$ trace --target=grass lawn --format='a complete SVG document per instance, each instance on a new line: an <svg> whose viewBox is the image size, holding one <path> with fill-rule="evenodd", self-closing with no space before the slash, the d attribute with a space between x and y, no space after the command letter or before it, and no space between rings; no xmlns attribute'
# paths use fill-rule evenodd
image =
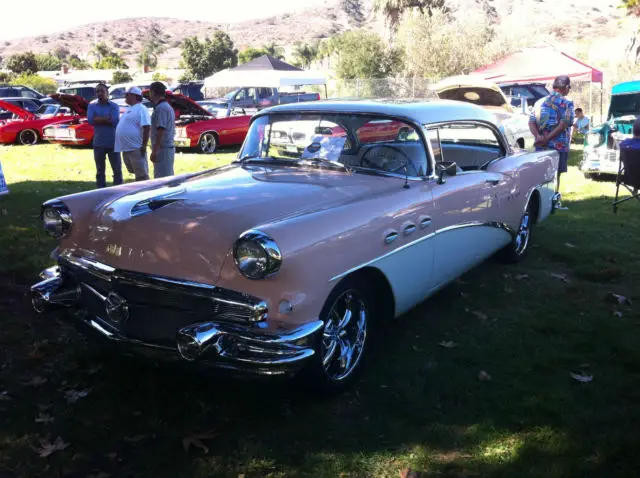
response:
<svg viewBox="0 0 640 478"><path fill-rule="evenodd" d="M628 201L615 216L610 206L616 184L585 180L575 167L581 151L572 152L570 169L561 188L568 211L560 211L534 230L532 254L519 266L506 266L489 260L403 317L386 330L384 347L378 349L358 384L346 394L328 399L306 397L282 381L235 379L222 374L204 378L176 367L162 368L126 357L106 359L91 349L77 333L50 317L37 317L31 312L27 290L55 244L43 234L38 218L40 202L55 196L94 187L92 151L40 146L0 148L0 158L11 192L0 199L0 318L0 477L73 477L350 476L396 477L407 468L430 477L638 477L640 432L640 292L640 204ZM177 172L199 170L230 161L234 151L213 156L177 155ZM620 305L611 292L632 300ZM58 437L59 450L49 449Z"/></svg>

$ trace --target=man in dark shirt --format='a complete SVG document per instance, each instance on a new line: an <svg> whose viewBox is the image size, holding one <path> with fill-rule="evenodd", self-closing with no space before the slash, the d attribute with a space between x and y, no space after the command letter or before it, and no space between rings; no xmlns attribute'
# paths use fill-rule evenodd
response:
<svg viewBox="0 0 640 478"><path fill-rule="evenodd" d="M152 145L152 151L150 156L150 160L154 165L154 178L166 177L174 175L174 166L175 148L174 144L175 122L175 114L173 108L166 102L166 88L162 82L155 82L150 85L150 98L154 105L154 109L151 118L151 128L150 137Z"/></svg>
<svg viewBox="0 0 640 478"><path fill-rule="evenodd" d="M105 176L106 166L106 157L108 156L113 174L113 185L123 184L121 159L120 154L114 151L115 139L115 132L119 119L119 107L113 102L108 100L108 90L105 84L101 83L96 86L97 100L89 104L87 114L88 121L94 128L93 146L94 152L94 158L96 165L96 180L98 188L106 187L106 180Z"/></svg>

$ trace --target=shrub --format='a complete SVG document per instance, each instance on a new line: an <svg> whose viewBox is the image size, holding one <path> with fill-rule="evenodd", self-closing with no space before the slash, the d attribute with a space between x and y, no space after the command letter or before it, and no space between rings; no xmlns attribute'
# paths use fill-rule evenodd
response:
<svg viewBox="0 0 640 478"><path fill-rule="evenodd" d="M51 94L56 92L57 88L57 84L55 80L49 78L45 78L35 74L30 74L24 73L17 76L10 82L13 84L18 84L28 86L44 94Z"/></svg>
<svg viewBox="0 0 640 478"><path fill-rule="evenodd" d="M127 72L119 71L114 71L112 77L112 84L127 83L132 81L133 79L131 75Z"/></svg>
<svg viewBox="0 0 640 478"><path fill-rule="evenodd" d="M157 72L152 75L152 81L159 81L167 83L171 83L171 79L164 74L159 72Z"/></svg>

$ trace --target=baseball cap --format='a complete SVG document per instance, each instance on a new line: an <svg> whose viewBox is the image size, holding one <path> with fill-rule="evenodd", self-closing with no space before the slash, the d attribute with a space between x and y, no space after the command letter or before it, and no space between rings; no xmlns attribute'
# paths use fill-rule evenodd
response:
<svg viewBox="0 0 640 478"><path fill-rule="evenodd" d="M126 94L133 94L138 96L142 96L142 92L140 88L135 86L131 86L126 90Z"/></svg>
<svg viewBox="0 0 640 478"><path fill-rule="evenodd" d="M569 87L570 85L570 79L569 77L565 75L561 75L561 76L556 77L553 83L553 88L562 88Z"/></svg>

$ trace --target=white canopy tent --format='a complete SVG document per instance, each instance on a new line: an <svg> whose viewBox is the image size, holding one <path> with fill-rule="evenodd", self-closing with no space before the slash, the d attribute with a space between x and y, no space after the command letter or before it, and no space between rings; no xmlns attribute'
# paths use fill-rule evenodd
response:
<svg viewBox="0 0 640 478"><path fill-rule="evenodd" d="M204 87L264 87L281 88L285 86L326 85L326 78L321 72L306 71L302 70L298 71L266 70L244 70L226 69L204 79Z"/></svg>

